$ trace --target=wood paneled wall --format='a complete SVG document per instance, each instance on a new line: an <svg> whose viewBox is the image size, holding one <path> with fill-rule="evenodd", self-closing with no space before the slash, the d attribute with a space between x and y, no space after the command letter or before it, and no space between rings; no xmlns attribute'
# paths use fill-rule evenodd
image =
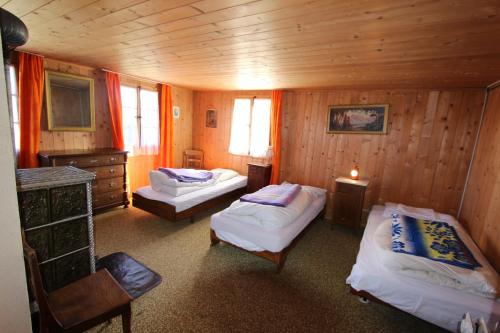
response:
<svg viewBox="0 0 500 333"><path fill-rule="evenodd" d="M430 207L456 216L462 192L480 116L484 95L483 89L421 90L303 90L285 91L283 99L282 160L279 179L326 188L333 193L335 185L335 178L347 175L354 164L359 166L362 178L371 180L366 194L365 207L390 201L425 207ZM270 96L270 91L204 91L194 93L194 106L193 143L195 148L205 150L206 168L227 167L246 175L246 164L251 158L232 155L228 153L233 98L248 96ZM342 135L325 133L328 105L357 104L370 104L375 103L390 103L388 135ZM211 108L218 110L218 128L205 128L205 111Z"/></svg>
<svg viewBox="0 0 500 333"><path fill-rule="evenodd" d="M268 91L194 91L193 114L193 145L195 149L203 150L205 155L205 168L210 169L219 167L224 168L229 168L237 171L241 174L247 175L247 162L262 162L262 159L253 158L246 156L239 156L228 153L230 137L233 103L235 98L249 98L253 97L270 98L272 93ZM217 128L210 128L206 127L206 110L213 109L217 111Z"/></svg>
<svg viewBox="0 0 500 333"><path fill-rule="evenodd" d="M461 90L390 90L353 91L349 90L289 91L284 94L283 107L284 114L283 125L281 180L317 186L334 191L335 179L340 176L347 176L354 165L359 165L361 178L370 180L365 199L365 208L388 202L398 202L421 207L427 207L456 216L478 125L485 91L479 89ZM328 105L378 104L390 104L387 135L333 134L325 133Z"/></svg>
<svg viewBox="0 0 500 333"><path fill-rule="evenodd" d="M40 150L88 149L97 148L110 147L112 143L111 128L108 107L105 78L103 72L97 69L85 66L44 58L45 69L65 73L73 74L93 78L95 87L95 100L96 128L96 132L68 131L48 131L47 122L47 114L45 108L45 102L41 122L42 129L40 143Z"/></svg>
<svg viewBox="0 0 500 333"><path fill-rule="evenodd" d="M469 182L465 195L460 220L468 230L472 237L495 268L500 273L500 144L500 87L490 92L481 130L477 148L472 167Z"/></svg>

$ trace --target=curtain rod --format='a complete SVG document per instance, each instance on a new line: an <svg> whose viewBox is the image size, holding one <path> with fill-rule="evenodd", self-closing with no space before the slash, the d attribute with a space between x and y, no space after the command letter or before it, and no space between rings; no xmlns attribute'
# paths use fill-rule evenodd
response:
<svg viewBox="0 0 500 333"><path fill-rule="evenodd" d="M170 85L171 87L171 84L161 81L151 79L138 76L129 74L126 74L110 70L103 68L101 68L102 71L107 72L113 73L117 74L121 76L125 76L137 79L142 81L146 81L148 82Z"/></svg>

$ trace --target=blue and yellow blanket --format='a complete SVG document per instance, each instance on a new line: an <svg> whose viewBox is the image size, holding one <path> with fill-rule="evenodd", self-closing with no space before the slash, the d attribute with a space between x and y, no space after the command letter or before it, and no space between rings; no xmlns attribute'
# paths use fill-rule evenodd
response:
<svg viewBox="0 0 500 333"><path fill-rule="evenodd" d="M418 256L468 269L473 269L481 266L476 260L470 251L458 236L454 227L445 222L432 221L394 214L392 224L392 251L398 253L403 253Z"/></svg>

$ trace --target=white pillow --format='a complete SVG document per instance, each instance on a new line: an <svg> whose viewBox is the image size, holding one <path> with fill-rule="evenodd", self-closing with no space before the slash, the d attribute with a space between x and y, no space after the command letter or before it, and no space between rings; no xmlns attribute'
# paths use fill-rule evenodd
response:
<svg viewBox="0 0 500 333"><path fill-rule="evenodd" d="M385 209L382 217L388 218L392 218L392 214L397 214L404 215L420 219L432 220L436 220L436 214L433 209L424 208L420 208L388 202L385 205Z"/></svg>
<svg viewBox="0 0 500 333"><path fill-rule="evenodd" d="M229 169L216 168L216 169L209 170L213 173L214 173L214 177L218 183L219 182L220 182L228 180L235 177L239 175L236 171Z"/></svg>

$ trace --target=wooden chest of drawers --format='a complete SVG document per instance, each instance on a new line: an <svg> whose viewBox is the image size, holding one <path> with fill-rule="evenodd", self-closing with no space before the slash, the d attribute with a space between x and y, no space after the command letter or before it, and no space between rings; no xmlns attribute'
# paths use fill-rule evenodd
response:
<svg viewBox="0 0 500 333"><path fill-rule="evenodd" d="M248 193L252 193L257 191L262 188L270 184L271 173L272 165L268 164L248 163L248 176L247 189Z"/></svg>
<svg viewBox="0 0 500 333"><path fill-rule="evenodd" d="M94 174L72 167L21 169L16 171L19 210L22 230L27 243L36 251L45 288L48 292L62 287L95 271L92 211L92 206L90 201L91 185Z"/></svg>
<svg viewBox="0 0 500 333"><path fill-rule="evenodd" d="M98 213L106 209L123 205L127 208L129 203L126 188L126 174L127 152L108 148L103 149L85 150L48 151L39 153L40 166L72 166L94 173L96 177L92 184L92 201L94 213Z"/></svg>
<svg viewBox="0 0 500 333"><path fill-rule="evenodd" d="M358 231L360 228L365 191L369 181L361 180L352 180L348 178L340 177L336 179L336 189L334 194L333 213L333 223L345 225L353 228Z"/></svg>

